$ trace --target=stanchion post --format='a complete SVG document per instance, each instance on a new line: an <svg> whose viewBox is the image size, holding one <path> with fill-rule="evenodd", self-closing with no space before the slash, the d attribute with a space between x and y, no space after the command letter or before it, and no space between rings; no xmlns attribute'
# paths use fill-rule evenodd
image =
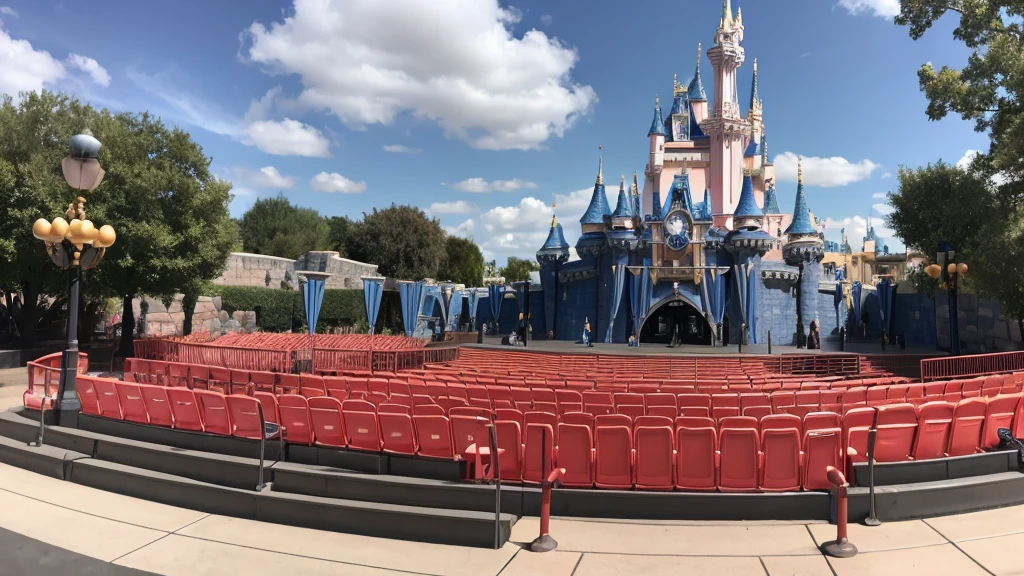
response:
<svg viewBox="0 0 1024 576"><path fill-rule="evenodd" d="M847 527L848 505L847 492L848 484L843 474L835 467L827 466L827 478L836 488L836 515L837 535L836 540L823 543L820 548L823 553L836 558L850 558L856 555L859 550L848 540Z"/></svg>
<svg viewBox="0 0 1024 576"><path fill-rule="evenodd" d="M551 471L542 484L542 493L540 523L540 534L531 544L529 549L533 552L546 552L556 550L558 543L550 534L550 508L552 485L566 472L566 468L559 468Z"/></svg>
<svg viewBox="0 0 1024 576"><path fill-rule="evenodd" d="M771 355L772 353L772 343L771 330L769 329L767 333L768 354Z"/></svg>
<svg viewBox="0 0 1024 576"><path fill-rule="evenodd" d="M869 516L863 520L864 526L875 527L881 525L880 520L876 516L875 501L875 486L874 471L875 461L874 456L877 431L877 411L876 409L875 419L868 433L868 443L867 448L868 470L869 500Z"/></svg>
<svg viewBox="0 0 1024 576"><path fill-rule="evenodd" d="M500 525L501 517L501 485L499 455L496 428L493 422L489 421L485 424L488 429L491 461L491 473L495 483L495 510L494 533L494 549L501 549Z"/></svg>

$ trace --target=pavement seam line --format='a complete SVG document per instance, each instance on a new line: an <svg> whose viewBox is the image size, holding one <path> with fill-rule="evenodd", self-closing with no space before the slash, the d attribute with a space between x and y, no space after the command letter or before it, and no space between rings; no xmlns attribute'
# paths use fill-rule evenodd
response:
<svg viewBox="0 0 1024 576"><path fill-rule="evenodd" d="M771 576L769 571L768 570L763 558L759 556L758 559L761 566L764 571L765 575L766 576Z"/></svg>
<svg viewBox="0 0 1024 576"><path fill-rule="evenodd" d="M202 517L191 522L185 525L180 527L172 532L171 533L175 534L179 534L180 531L190 527L197 523L213 516L213 514L208 513Z"/></svg>
<svg viewBox="0 0 1024 576"><path fill-rule="evenodd" d="M172 533L165 533L159 537L149 542L114 559L109 561L110 564L114 564L120 560L151 545L165 538Z"/></svg>
<svg viewBox="0 0 1024 576"><path fill-rule="evenodd" d="M954 542L924 519L921 519L922 523L938 534L958 551L969 559L985 572L992 576L996 575L971 555L962 549L958 544Z"/></svg>
<svg viewBox="0 0 1024 576"><path fill-rule="evenodd" d="M574 576L580 565L584 556L585 556L585 553L580 553L580 555L570 574L570 576Z"/></svg>
<svg viewBox="0 0 1024 576"><path fill-rule="evenodd" d="M509 566L514 559L523 549L521 546L517 550L502 567L497 573L496 576L500 576L503 571Z"/></svg>
<svg viewBox="0 0 1024 576"><path fill-rule="evenodd" d="M0 486L0 491L5 492L31 500L73 512L122 524L140 528L169 534L169 531L113 518L80 510L24 494ZM109 494L115 494L119 496L124 496L113 492L106 492ZM146 502L157 503L152 501L144 500ZM183 511L188 509L179 509Z"/></svg>

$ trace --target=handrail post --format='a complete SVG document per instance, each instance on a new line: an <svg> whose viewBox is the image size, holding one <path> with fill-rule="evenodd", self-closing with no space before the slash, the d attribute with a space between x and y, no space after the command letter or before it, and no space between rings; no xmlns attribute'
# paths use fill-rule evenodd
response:
<svg viewBox="0 0 1024 576"><path fill-rule="evenodd" d="M859 550L848 540L847 527L848 505L847 491L848 485L843 474L833 466L827 466L827 478L836 488L836 515L837 535L836 540L823 543L820 548L823 553L836 558L850 558L856 555Z"/></svg>
<svg viewBox="0 0 1024 576"><path fill-rule="evenodd" d="M867 448L868 468L869 500L869 516L863 520L864 526L875 527L881 525L881 521L877 518L875 508L875 484L874 471L875 461L874 456L877 431L877 411L876 409L875 419L868 433L868 444Z"/></svg>
<svg viewBox="0 0 1024 576"><path fill-rule="evenodd" d="M559 468L551 471L542 484L541 514L540 517L540 534L530 545L531 552L546 552L555 550L558 545L557 541L550 535L550 510L552 486L560 477L566 473L566 468Z"/></svg>

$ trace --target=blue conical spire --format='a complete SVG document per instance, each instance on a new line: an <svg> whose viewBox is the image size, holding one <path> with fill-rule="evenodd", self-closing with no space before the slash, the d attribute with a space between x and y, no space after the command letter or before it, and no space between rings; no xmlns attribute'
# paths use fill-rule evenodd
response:
<svg viewBox="0 0 1024 576"><path fill-rule="evenodd" d="M624 181L624 174L620 178L620 189L618 195L616 208L611 217L626 217L628 218L633 216L632 203L632 197L626 192Z"/></svg>
<svg viewBox="0 0 1024 576"><path fill-rule="evenodd" d="M603 179L603 156L599 160L599 168L592 197L589 205L579 222L584 225L591 224L604 224L604 216L609 216L611 212L607 199ZM599 150L603 147L599 146Z"/></svg>
<svg viewBox="0 0 1024 576"><path fill-rule="evenodd" d="M778 204L775 185L773 181L769 186L765 194L763 213L767 214L782 214Z"/></svg>
<svg viewBox="0 0 1024 576"><path fill-rule="evenodd" d="M707 220L712 220L713 216L712 209L712 202L710 197L710 193L709 189L705 188L704 195L705 216Z"/></svg>
<svg viewBox="0 0 1024 576"><path fill-rule="evenodd" d="M758 93L758 71L757 60L755 59L753 63L753 72L750 103L748 109L751 113L756 107L760 105L760 99Z"/></svg>
<svg viewBox="0 0 1024 576"><path fill-rule="evenodd" d="M563 230L561 224L557 222L557 218L553 216L552 221L552 225L547 238L539 252L556 252L564 250L568 250L569 246L564 237Z"/></svg>
<svg viewBox="0 0 1024 576"><path fill-rule="evenodd" d="M665 125L659 99L658 97L655 98L654 117L649 131L648 136L656 135L667 136Z"/></svg>
<svg viewBox="0 0 1024 576"><path fill-rule="evenodd" d="M701 62L702 54L701 44L698 44L696 70L695 74L688 87L688 97L690 101L707 101L707 97L701 79Z"/></svg>
<svg viewBox="0 0 1024 576"><path fill-rule="evenodd" d="M634 170L633 178L631 187L631 191L633 206L633 216L642 216L641 205L638 185L637 174L636 170Z"/></svg>
<svg viewBox="0 0 1024 576"><path fill-rule="evenodd" d="M734 217L743 218L759 218L763 216L763 212L758 206L754 197L752 180L750 174L744 174L743 178L740 198L734 213Z"/></svg>
<svg viewBox="0 0 1024 576"><path fill-rule="evenodd" d="M802 177L802 168L801 161L798 157L798 184L795 204L792 222L785 232L788 235L815 235L816 231L811 221L808 207L806 201Z"/></svg>

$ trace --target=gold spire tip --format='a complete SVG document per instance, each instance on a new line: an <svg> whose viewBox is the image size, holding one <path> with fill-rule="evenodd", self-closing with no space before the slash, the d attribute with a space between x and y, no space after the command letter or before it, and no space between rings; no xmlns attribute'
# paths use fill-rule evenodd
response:
<svg viewBox="0 0 1024 576"><path fill-rule="evenodd" d="M798 156L798 184L802 184L803 182L802 171L802 157Z"/></svg>

